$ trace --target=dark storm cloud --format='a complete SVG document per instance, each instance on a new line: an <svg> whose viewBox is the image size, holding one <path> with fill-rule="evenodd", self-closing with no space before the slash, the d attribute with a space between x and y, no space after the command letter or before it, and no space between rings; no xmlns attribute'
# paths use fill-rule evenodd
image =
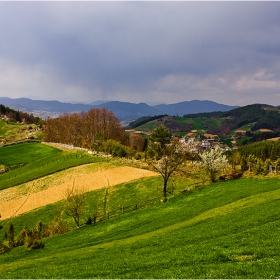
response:
<svg viewBox="0 0 280 280"><path fill-rule="evenodd" d="M193 99L209 99L226 103L252 103L257 100L261 100L261 92L265 90L273 98L279 98L280 40L280 2L275 2L0 2L0 52L2 83L0 78L0 90L15 95L37 95L43 99L48 98L66 100L92 101L102 98L125 100L135 102L151 100L156 101L174 102ZM10 86L12 80L17 82Z"/></svg>

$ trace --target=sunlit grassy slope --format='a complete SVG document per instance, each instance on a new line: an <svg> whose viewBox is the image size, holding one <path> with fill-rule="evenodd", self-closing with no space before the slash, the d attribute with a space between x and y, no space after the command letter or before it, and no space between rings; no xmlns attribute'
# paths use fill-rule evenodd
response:
<svg viewBox="0 0 280 280"><path fill-rule="evenodd" d="M39 143L25 143L2 147L0 149L0 164L12 169L7 172L0 174L0 190L26 182L38 178L48 175L67 168L88 163L105 161L102 158L94 157L93 156L81 151L65 151Z"/></svg>
<svg viewBox="0 0 280 280"><path fill-rule="evenodd" d="M160 203L148 208L128 213L120 217L88 226L83 226L67 234L46 239L44 249L26 251L25 247L20 247L0 256L0 278L217 278L279 278L280 274L280 223L279 219L280 183L278 179L240 179L240 180L218 183L196 189L169 199L167 203ZM25 218L29 219L26 213Z"/></svg>

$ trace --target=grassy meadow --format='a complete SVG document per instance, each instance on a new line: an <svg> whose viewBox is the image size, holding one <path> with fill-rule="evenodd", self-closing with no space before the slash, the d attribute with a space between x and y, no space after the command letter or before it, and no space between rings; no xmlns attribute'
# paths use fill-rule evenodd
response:
<svg viewBox="0 0 280 280"><path fill-rule="evenodd" d="M192 129L195 130L207 130L207 127L210 125L216 127L220 126L221 122L225 119L223 118L189 118L177 117L173 117L173 119L182 124L188 124L192 125Z"/></svg>
<svg viewBox="0 0 280 280"><path fill-rule="evenodd" d="M10 170L1 174L0 175L0 190L6 188L13 186L38 178L48 175L67 168L87 163L104 161L104 159L92 156L82 151L65 151L39 143L24 143L15 145L0 147L0 164Z"/></svg>
<svg viewBox="0 0 280 280"><path fill-rule="evenodd" d="M134 129L140 131L149 132L153 131L156 127L157 123L157 121L151 121L146 123L142 125L141 125Z"/></svg>
<svg viewBox="0 0 280 280"><path fill-rule="evenodd" d="M173 119L181 124L189 124L191 125L193 130L207 130L207 127L210 125L215 126L219 126L223 119L221 118L195 118L189 118L177 117L173 117ZM150 121L136 128L135 130L150 132L156 127L157 121Z"/></svg>
<svg viewBox="0 0 280 280"><path fill-rule="evenodd" d="M81 227L77 229L72 218L63 213L64 201L59 201L6 220L0 220L0 238L2 239L12 222L17 236L24 227L33 228L41 221L45 224L53 222L58 212L62 212L61 218L71 231L63 234L43 239L46 247L39 249L27 250L25 246L17 247L0 255L0 279L48 278L65 279L75 278L124 279L141 279L145 278L164 279L170 278L209 279L264 279L280 277L280 210L279 206L280 196L280 180L276 178L245 178L202 186L194 188L192 184L200 180L175 176L169 181L167 202L161 203L162 178L157 176L134 180L116 185L112 184L87 193L86 200L81 218ZM51 174L58 176L68 168L89 163L97 163L92 170L103 170L126 165L131 167L131 162L117 159L105 160L80 151L65 151L38 143L24 143L0 148L0 163L10 170L0 175L0 193L10 187ZM99 214L110 213L105 220L89 225L85 224L86 218L94 212ZM143 201L154 199L147 207L139 207ZM122 214L123 209L135 210ZM111 213L118 213L115 218Z"/></svg>
<svg viewBox="0 0 280 280"><path fill-rule="evenodd" d="M7 278L159 278L261 278L278 278L280 274L279 263L280 259L279 216L280 183L278 179L242 179L233 181L222 182L198 188L186 193L170 197L167 203L159 203L152 206L92 225L85 225L66 234L45 239L45 248L37 250L26 250L24 246L16 248L7 253L0 255L0 278ZM109 200L114 208L125 194L132 204L137 199L133 199L133 192L138 189L139 194L139 184L148 185L152 189L156 178L148 178L146 182L138 181L118 186ZM13 222L17 228L20 219L34 222L39 219L50 216L53 207L49 205L41 209L16 217ZM96 194L92 191L88 200L94 202L95 197L102 196L100 189Z"/></svg>

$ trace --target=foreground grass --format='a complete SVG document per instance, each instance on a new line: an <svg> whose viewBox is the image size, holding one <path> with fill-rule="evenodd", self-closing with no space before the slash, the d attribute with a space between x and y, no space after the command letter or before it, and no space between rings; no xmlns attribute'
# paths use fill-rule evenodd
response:
<svg viewBox="0 0 280 280"><path fill-rule="evenodd" d="M88 163L105 161L104 159L92 156L80 151L64 151L39 143L26 143L22 144L14 145L0 148L0 163L12 169L0 175L0 190L26 182L62 170L72 167Z"/></svg>
<svg viewBox="0 0 280 280"><path fill-rule="evenodd" d="M280 274L279 263L280 259L279 216L280 182L276 179L243 179L234 181L219 183L199 188L188 193L170 198L167 203L159 204L90 226L85 226L61 236L45 239L46 248L40 250L26 251L24 247L20 247L0 256L0 278L7 278L217 278L279 278Z"/></svg>

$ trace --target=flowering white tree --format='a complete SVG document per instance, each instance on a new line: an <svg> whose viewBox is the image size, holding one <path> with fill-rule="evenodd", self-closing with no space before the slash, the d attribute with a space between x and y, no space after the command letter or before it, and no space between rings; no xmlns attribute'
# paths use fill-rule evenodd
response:
<svg viewBox="0 0 280 280"><path fill-rule="evenodd" d="M216 176L216 174L223 170L223 169L227 167L228 163L228 161L226 157L221 150L217 147L215 149L211 149L207 150L202 154L200 155L201 161L199 165L204 169L205 169L208 174L210 178L211 182L215 182Z"/></svg>

